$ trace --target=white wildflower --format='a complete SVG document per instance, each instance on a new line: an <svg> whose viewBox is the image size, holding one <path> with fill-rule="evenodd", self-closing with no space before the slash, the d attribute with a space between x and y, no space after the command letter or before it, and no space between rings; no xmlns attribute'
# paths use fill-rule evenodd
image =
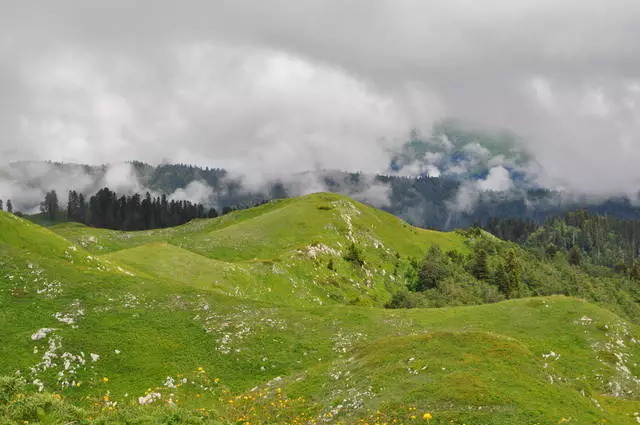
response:
<svg viewBox="0 0 640 425"><path fill-rule="evenodd" d="M56 329L50 328L41 328L35 333L31 335L31 339L34 340L40 340L46 337L47 334L52 332Z"/></svg>

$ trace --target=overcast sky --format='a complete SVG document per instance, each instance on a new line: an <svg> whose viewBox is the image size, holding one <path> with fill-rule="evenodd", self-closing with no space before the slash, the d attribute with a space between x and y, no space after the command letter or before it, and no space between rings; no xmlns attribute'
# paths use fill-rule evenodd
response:
<svg viewBox="0 0 640 425"><path fill-rule="evenodd" d="M434 121L443 117L459 117L489 128L506 127L520 134L545 170L544 178L552 185L563 184L579 190L611 193L637 191L640 187L640 4L638 0L450 0L416 1L391 0L183 1L79 0L15 1L0 0L0 159L45 159L99 163L136 159L152 162L179 161L234 168L263 175L317 168L374 171L386 169L388 148L401 144L412 127L427 131Z"/></svg>

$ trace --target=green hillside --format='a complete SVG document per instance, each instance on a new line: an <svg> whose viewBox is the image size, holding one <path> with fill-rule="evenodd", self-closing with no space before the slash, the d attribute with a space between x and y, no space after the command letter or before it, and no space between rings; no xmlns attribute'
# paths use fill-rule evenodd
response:
<svg viewBox="0 0 640 425"><path fill-rule="evenodd" d="M640 409L640 338L636 324L600 306L571 297L553 296L517 299L486 305L423 309L380 309L405 283L411 257L421 258L432 244L467 255L475 243L464 233L440 233L413 228L392 216L337 195L318 194L278 202L170 229L126 233L66 224L48 230L0 211L0 376L0 423L105 423L344 424L348 423L513 424L633 424ZM349 255L352 243L362 263Z"/></svg>
<svg viewBox="0 0 640 425"><path fill-rule="evenodd" d="M453 233L443 233L414 228L387 213L373 209L350 199L332 194L315 194L301 198L270 202L259 207L235 212L210 220L195 220L185 225L169 229L135 232L125 232L88 228L74 223L55 226L52 230L94 254L109 254L105 258L133 267L145 276L196 285L201 289L208 289L229 295L273 302L300 305L336 303L354 303L382 306L403 284L403 268L408 257L420 257L428 246L435 243L447 249L467 250L463 236ZM356 265L344 259L351 244L356 244L362 252L364 266Z"/></svg>

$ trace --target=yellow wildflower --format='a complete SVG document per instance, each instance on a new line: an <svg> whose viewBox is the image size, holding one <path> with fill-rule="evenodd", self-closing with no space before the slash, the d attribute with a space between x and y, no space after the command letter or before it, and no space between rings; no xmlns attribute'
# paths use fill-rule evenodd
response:
<svg viewBox="0 0 640 425"><path fill-rule="evenodd" d="M426 420L431 420L432 418L432 417L431 413L428 412L423 414L423 419Z"/></svg>
<svg viewBox="0 0 640 425"><path fill-rule="evenodd" d="M102 382L107 383L109 382L109 378L107 377L103 377L102 380Z"/></svg>

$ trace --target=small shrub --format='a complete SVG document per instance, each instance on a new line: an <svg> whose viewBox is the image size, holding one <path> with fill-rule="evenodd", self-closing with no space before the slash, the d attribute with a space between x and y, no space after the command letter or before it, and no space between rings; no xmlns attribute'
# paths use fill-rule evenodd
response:
<svg viewBox="0 0 640 425"><path fill-rule="evenodd" d="M327 264L327 269L333 271L335 271L335 267L332 257Z"/></svg>
<svg viewBox="0 0 640 425"><path fill-rule="evenodd" d="M395 309L402 308L413 308L420 307L424 304L423 299L419 294L411 292L407 290L401 290L393 295L391 300L385 304L385 308Z"/></svg>
<svg viewBox="0 0 640 425"><path fill-rule="evenodd" d="M355 243L351 243L348 248L346 254L344 255L344 259L349 262L360 267L364 266L364 260L363 255L361 250Z"/></svg>
<svg viewBox="0 0 640 425"><path fill-rule="evenodd" d="M16 377L0 376L0 404L7 404L11 400L18 394L24 392L26 384L24 380L21 378Z"/></svg>

